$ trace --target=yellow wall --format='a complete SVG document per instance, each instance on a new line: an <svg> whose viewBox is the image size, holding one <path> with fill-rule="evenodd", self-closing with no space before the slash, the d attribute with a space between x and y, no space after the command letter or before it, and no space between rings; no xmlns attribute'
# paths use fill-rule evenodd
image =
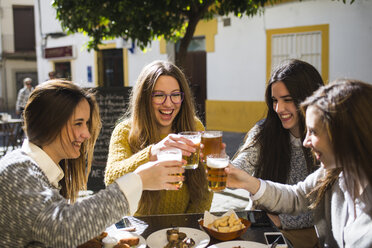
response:
<svg viewBox="0 0 372 248"><path fill-rule="evenodd" d="M266 106L265 102L243 101L226 101L206 100L206 128L209 130L219 130L233 132L246 132L250 130L257 121L265 117L266 113Z"/></svg>
<svg viewBox="0 0 372 248"><path fill-rule="evenodd" d="M215 48L214 42L214 37L217 33L217 19L213 19L209 21L203 21L205 20L200 21L197 25L194 34L194 36L205 36L206 50L207 54L209 52L214 52ZM163 38L160 41L160 53L165 55L166 51L166 42Z"/></svg>

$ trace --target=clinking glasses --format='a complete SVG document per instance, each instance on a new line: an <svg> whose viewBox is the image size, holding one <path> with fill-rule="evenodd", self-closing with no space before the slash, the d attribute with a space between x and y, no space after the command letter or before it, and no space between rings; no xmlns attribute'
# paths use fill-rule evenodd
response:
<svg viewBox="0 0 372 248"><path fill-rule="evenodd" d="M173 104L178 104L182 103L184 97L184 93L182 92L174 92L170 94L167 94L159 92L153 92L152 95L152 99L153 103L160 105L164 103L166 100L168 96L169 96Z"/></svg>

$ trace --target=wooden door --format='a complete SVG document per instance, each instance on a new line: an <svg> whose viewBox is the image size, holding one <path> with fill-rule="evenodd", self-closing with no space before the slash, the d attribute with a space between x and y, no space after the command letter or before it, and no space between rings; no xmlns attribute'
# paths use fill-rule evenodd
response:
<svg viewBox="0 0 372 248"><path fill-rule="evenodd" d="M187 53L186 64L184 71L189 82L190 87L194 98L198 117L199 117L205 126L205 112L206 90L206 51L194 51Z"/></svg>

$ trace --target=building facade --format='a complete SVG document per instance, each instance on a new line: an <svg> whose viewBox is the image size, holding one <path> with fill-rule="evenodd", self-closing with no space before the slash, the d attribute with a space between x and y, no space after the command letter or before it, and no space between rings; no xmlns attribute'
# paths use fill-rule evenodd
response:
<svg viewBox="0 0 372 248"><path fill-rule="evenodd" d="M203 92L199 101L204 105L205 117L207 129L216 129L235 132L247 132L265 113L264 93L271 69L283 59L296 58L304 60L314 65L319 71L326 82L342 77L354 78L372 83L372 76L370 69L372 62L372 52L370 48L372 43L372 0L359 0L351 4L340 1L322 0L289 1L266 7L264 13L251 18L246 17L238 18L234 16L218 17L208 22L199 22L190 51L193 59L190 63L198 73L191 78L191 84L195 89L194 93ZM36 46L38 77L43 80L48 78L48 72L52 70L84 87L107 86L133 86L143 66L156 59L174 60L175 45L156 40L143 52L130 42L125 42L120 39L107 42L101 46L99 51L87 51L84 46L88 38L80 34L65 36L55 16L55 11L50 5L50 0L36 0L35 4L36 36Z"/></svg>
<svg viewBox="0 0 372 248"><path fill-rule="evenodd" d="M35 33L34 0L2 0L0 3L0 32L1 36L0 43L0 111L2 112L15 113L15 103L19 89L23 87L23 79L29 77L33 79L34 86L38 83L38 79L35 44Z"/></svg>

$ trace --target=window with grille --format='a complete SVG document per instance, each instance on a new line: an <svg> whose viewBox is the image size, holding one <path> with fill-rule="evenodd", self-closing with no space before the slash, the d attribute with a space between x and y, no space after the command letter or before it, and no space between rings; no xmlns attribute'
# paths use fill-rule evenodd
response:
<svg viewBox="0 0 372 248"><path fill-rule="evenodd" d="M278 35L272 35L272 53L271 68L275 68L283 60L293 58L302 60L307 62L314 66L321 74L321 32L309 32L305 33L286 34Z"/></svg>
<svg viewBox="0 0 372 248"><path fill-rule="evenodd" d="M269 78L272 70L282 61L286 59L299 59L307 62L313 65L319 72L321 74L324 81L328 81L328 56L329 50L328 25L319 25L315 26L309 26L267 30L267 78Z"/></svg>

